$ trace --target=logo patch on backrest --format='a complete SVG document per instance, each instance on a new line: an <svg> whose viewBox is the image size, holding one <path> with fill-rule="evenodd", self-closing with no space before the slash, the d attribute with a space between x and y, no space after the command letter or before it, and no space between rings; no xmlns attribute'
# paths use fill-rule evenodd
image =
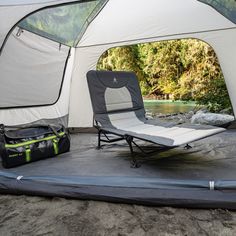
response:
<svg viewBox="0 0 236 236"><path fill-rule="evenodd" d="M116 83L117 85L118 82L116 78L114 76L113 83Z"/></svg>

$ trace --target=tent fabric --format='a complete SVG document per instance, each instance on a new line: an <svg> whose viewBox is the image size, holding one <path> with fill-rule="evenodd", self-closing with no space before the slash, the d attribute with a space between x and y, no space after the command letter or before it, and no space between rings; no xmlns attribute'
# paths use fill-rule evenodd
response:
<svg viewBox="0 0 236 236"><path fill-rule="evenodd" d="M1 92L0 97L9 89L6 83L8 78L12 82L10 86L15 86L16 94L10 93L1 100L6 105L40 105L31 107L0 109L0 122L9 125L25 125L31 123L60 122L70 127L92 127L93 113L86 79L86 75L89 70L95 70L98 59L106 50L113 47L165 40L188 38L196 38L204 41L212 46L218 56L232 103L234 111L236 111L236 66L236 49L235 45L236 31L236 25L212 7L197 0L138 0L109 0L92 22L88 22L76 47L68 48L36 34L26 32L15 38L16 26L21 20L37 10L69 3L82 2L69 0L14 0L4 1L0 0L0 41L1 53L0 57L1 73L0 79L5 84ZM138 169L131 169L127 163L130 159L130 154L125 143L104 146L104 150L96 150L97 141L96 135L90 134L72 135L72 147L70 152L54 158L7 170L0 169L0 193L25 194L68 197L131 203L139 203L151 205L163 205L194 207L220 207L235 209L236 204L235 159L235 131L227 131L207 138L207 142L199 140L193 143L193 149L183 151L181 147L167 151L161 150L155 155L150 155L145 158L138 158L142 163L142 167ZM195 141L191 125L184 125L179 129L173 129L173 124L154 121L138 124L138 129L133 129L132 124L143 120L138 118L144 115L143 104L140 103L141 99L132 99L128 86L118 91L113 87L106 90L104 100L109 100L114 93L116 96L109 105L100 107L96 117L102 122L112 121L113 125L106 129L112 129L116 127L129 129L138 137L144 136L139 133L148 126L148 135L152 135L154 127L158 126L165 130L165 136L161 139L172 144L180 144L186 142L182 135L187 130L185 137L190 141ZM52 105L44 105L40 103L54 102L58 93L59 83L62 79L62 68L65 64L69 49L70 53L64 73L64 79L58 100ZM28 83L30 76L34 82L33 87L26 92L25 97L19 94L18 87L23 88L23 84L17 82ZM29 69L26 65L30 67L41 64L44 57L45 61L44 69ZM173 136L181 134L182 138L174 141L167 135L172 132ZM125 110L122 119L113 110ZM207 130L199 126L202 133L212 135ZM104 109L110 111L106 117L103 113ZM45 91L40 97L36 91ZM122 135L125 130L115 129ZM129 119L132 114L132 119L127 122L126 115ZM154 147L144 146L148 150ZM146 144L138 140L140 145ZM49 71L54 71L53 76Z"/></svg>
<svg viewBox="0 0 236 236"><path fill-rule="evenodd" d="M67 75L73 86L69 89L69 109L67 104L68 99L60 98L55 106L47 107L11 110L0 110L0 117L4 123L18 123L33 122L37 119L49 119L65 116L66 114L65 110L58 112L58 107L65 106L69 113L69 127L92 127L92 109L86 81L86 72L92 69L96 69L96 63L103 52L112 47L164 40L187 38L197 38L210 44L218 55L234 110L236 110L236 95L234 91L236 87L236 80L232 79L236 76L236 69L234 65L236 58L236 49L234 45L236 34L236 25L210 6L197 0L150 0L148 3L143 0L139 1L131 0L127 1L123 0L109 0L105 6L93 20L89 25L74 51L74 66L68 65L72 70L72 75ZM9 43L6 37L13 26L25 16L36 10L43 8L72 2L71 0L45 1L21 1L0 2L0 45ZM17 114L15 120L9 119L9 113ZM122 12L122 22L120 19L120 12ZM83 115L80 115L79 111L83 111ZM131 10L135 4L135 10ZM20 117L25 113L24 118Z"/></svg>
<svg viewBox="0 0 236 236"><path fill-rule="evenodd" d="M59 99L54 105L39 107L18 108L10 109L0 109L0 120L6 125L14 126L15 125L21 125L33 123L44 123L48 121L52 122L56 121L68 126L69 102L70 91L71 83L71 76L73 68L74 56L74 51L73 47L70 51L71 55L67 63L67 67L65 71L63 86L62 86Z"/></svg>
<svg viewBox="0 0 236 236"><path fill-rule="evenodd" d="M77 46L75 58L75 64L80 66L74 68L72 78L73 86L71 90L69 125L71 127L90 127L92 124L92 108L89 100L89 94L85 78L88 71L96 69L97 62L102 54L108 49L113 47L165 40L195 38L202 40L212 46L218 56L227 86L234 110L236 110L236 95L234 91L236 87L236 80L232 79L236 76L236 68L232 65L236 60L236 49L234 45L236 34L236 25L224 17L210 6L195 0L178 0L173 2L173 0L151 0L147 5L146 1L139 1L131 0L127 1L121 0L110 0L88 28ZM83 111L83 117L78 114L78 109ZM86 103L79 99L80 95L88 102ZM120 12L122 12L122 21L120 21ZM130 11L135 4L135 11Z"/></svg>
<svg viewBox="0 0 236 236"><path fill-rule="evenodd" d="M19 5L27 5L38 4L47 3L58 2L58 0L8 0L7 2L4 0L0 0L0 5L3 6Z"/></svg>
<svg viewBox="0 0 236 236"><path fill-rule="evenodd" d="M0 193L7 194L23 194L41 196L54 196L81 199L107 201L125 203L201 208L221 208L236 209L236 193L235 170L236 166L235 155L235 148L236 138L235 131L231 130L209 137L208 142L201 140L194 143L194 148L187 150L180 148L169 150L161 150L152 155L144 157L138 157L142 164L141 168L133 169L128 166L130 154L125 143L107 145L101 150L96 150L96 144L97 138L95 134L82 134L72 135L71 151L57 157L6 170L0 166ZM150 146L146 146L146 150L149 150Z"/></svg>
<svg viewBox="0 0 236 236"><path fill-rule="evenodd" d="M4 49L0 58L1 83L0 90L0 108L21 107L54 104L58 100L64 79L64 72L70 52L70 48L65 46L59 46L58 44L41 37L39 37L27 31L22 31L17 27L12 33L5 48Z"/></svg>
<svg viewBox="0 0 236 236"><path fill-rule="evenodd" d="M236 23L236 5L235 1L227 1L217 0L213 1L209 0L198 0L204 3L208 4L214 8L222 14L227 18L233 22Z"/></svg>
<svg viewBox="0 0 236 236"><path fill-rule="evenodd" d="M78 47L84 47L88 46L110 44L112 48L114 44L118 42L122 42L125 44L130 41L135 41L148 38L162 36L179 35L187 33L217 30L236 27L234 24L211 7L195 0L156 0L149 0L148 5L145 0L138 1L132 0L110 0L101 12L91 24L86 31L83 37L79 42ZM135 5L135 11L129 12ZM122 22L120 19L120 12L122 12Z"/></svg>
<svg viewBox="0 0 236 236"><path fill-rule="evenodd" d="M23 125L31 123L44 123L49 121L52 122L59 122L68 127L69 100L70 89L71 81L71 75L73 68L74 57L75 51L73 47L70 52L70 56L68 59L67 66L64 72L64 80L62 88L61 86L60 96L56 103L52 105L46 106L41 106L25 108L0 109L0 118L2 122L7 125ZM30 13L36 10L54 5L62 4L72 2L67 0L67 1L11 1L5 2L0 2L0 16L2 20L0 22L0 45L7 47L9 37L6 39L7 35L11 30L14 25L23 18ZM51 41L43 40L45 44L49 44L45 47L49 48L55 44ZM56 48L63 47L61 45L57 44ZM37 41L40 41L40 37L38 35ZM45 73L42 69L39 73ZM58 71L62 71L62 68L59 68ZM54 75L58 76L58 72ZM12 71L14 74L14 68ZM47 61L44 62L47 64ZM31 91L32 93L35 91ZM49 94L47 96L51 96Z"/></svg>
<svg viewBox="0 0 236 236"><path fill-rule="evenodd" d="M77 2L70 4L45 9L41 11L35 13L26 18L17 25L22 28L30 31L63 44L70 46L76 46L81 36L86 29L89 23L101 8L106 1L107 0L95 0L91 1Z"/></svg>
<svg viewBox="0 0 236 236"><path fill-rule="evenodd" d="M235 155L235 132L227 131L208 138L208 142L202 141L194 142L194 149L184 151L179 148L165 152L160 152L155 156L151 156L141 159L143 163L142 167L138 169L130 169L127 163L131 156L124 143L104 147L105 151L95 150L97 136L87 134L73 135L71 152L58 157L8 170L3 170L0 166L0 193L25 194L48 196L56 196L130 203L139 203L151 205L168 205L175 206L217 208L222 207L236 210ZM235 45L236 33L236 25L210 6L197 0L109 0L92 22L88 22L76 47L72 47L64 73L64 79L59 98L55 104L35 107L0 109L0 122L9 125L14 125L44 122L60 122L70 127L92 127L93 115L86 77L87 71L96 69L97 61L104 51L112 47L166 40L189 38L196 38L204 41L212 46L218 56L232 103L234 111L236 111L236 66L236 49ZM38 66L43 61L39 54L45 56L45 70L41 68L40 73L34 74L36 81L28 95L27 101L22 100L15 86L17 96L8 94L7 105L19 102L21 105L26 102L35 104L55 100L62 69L55 71L56 65L51 66L55 73L52 77L47 63L54 61L58 65L62 66L68 48L31 34L26 33L30 39L34 38L37 43L37 47L32 48L27 39L24 45L19 44L19 38L14 38L11 34L21 20L36 11L61 4L77 3L82 1L62 0L12 0L6 1L0 0L0 53L1 69L0 81L14 80L19 73L26 83L29 77L22 74L23 69L27 72L26 64L32 66L35 61ZM104 108L111 112L115 109L128 109L125 116L133 117L132 122L136 122L138 117L144 114L143 108L133 112L133 104L132 97L127 88L119 91L119 97L128 97L128 103L116 105L112 104ZM37 102L34 97L28 101L29 97L38 89L50 92L53 86L46 87L46 83L51 81L56 82L56 89L48 96L44 93ZM14 53L19 59L13 65L13 60L8 62L12 69L5 73L7 62L4 58L12 58ZM106 92L105 100L111 98L114 92L114 87ZM157 123L155 125L171 129L171 124ZM43 78L44 84L39 84L40 76L44 75L49 79ZM103 123L104 114L96 114ZM110 120L117 121L117 117L104 117ZM57 47L63 49L58 54ZM128 122L122 122L122 126L126 126ZM116 132L125 132L116 128ZM153 128L153 121L148 124ZM191 131L191 127L182 127L187 129ZM26 57L21 59L20 54ZM139 135L136 129L134 134ZM164 138L169 141L169 136ZM152 147L146 146L147 150Z"/></svg>
<svg viewBox="0 0 236 236"><path fill-rule="evenodd" d="M54 5L68 3L72 1L70 0L64 0L44 1L46 0L40 1L25 1L21 0L23 1L1 1L0 4L0 47L1 47L9 32L12 28L16 24L23 18L27 15L39 9L50 6Z"/></svg>

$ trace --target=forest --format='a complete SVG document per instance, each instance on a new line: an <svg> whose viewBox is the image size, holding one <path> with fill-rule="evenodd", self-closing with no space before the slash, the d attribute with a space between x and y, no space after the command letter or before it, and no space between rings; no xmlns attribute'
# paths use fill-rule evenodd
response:
<svg viewBox="0 0 236 236"><path fill-rule="evenodd" d="M99 70L114 70L134 71L138 77L143 95L150 98L165 99L188 101L194 101L200 105L205 105L211 112L218 112L226 109L232 111L231 103L229 97L222 72L219 64L217 56L211 46L201 41L194 39L185 39L181 40L175 40L141 44L112 48L107 51L101 56L97 66Z"/></svg>

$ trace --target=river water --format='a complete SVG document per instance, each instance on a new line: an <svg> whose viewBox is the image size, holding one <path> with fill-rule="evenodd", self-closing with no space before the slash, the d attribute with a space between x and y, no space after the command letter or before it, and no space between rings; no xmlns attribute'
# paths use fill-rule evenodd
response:
<svg viewBox="0 0 236 236"><path fill-rule="evenodd" d="M188 103L181 101L174 101L174 102L170 100L144 100L144 105L147 113L152 115L153 116L157 115L164 114L183 113L188 112L195 109L196 105L195 102L186 102Z"/></svg>

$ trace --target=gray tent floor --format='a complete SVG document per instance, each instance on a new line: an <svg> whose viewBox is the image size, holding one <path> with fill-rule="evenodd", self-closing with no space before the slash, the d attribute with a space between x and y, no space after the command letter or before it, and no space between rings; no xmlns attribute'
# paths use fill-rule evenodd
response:
<svg viewBox="0 0 236 236"><path fill-rule="evenodd" d="M137 151L137 159L141 162L141 167L136 169L130 167L130 163L131 157L128 146L123 141L112 144L104 145L102 149L96 150L97 138L96 134L76 134L71 135L71 151L53 158L48 159L32 163L15 168L9 169L5 169L1 168L0 170L18 174L24 176L30 175L47 176L57 175L70 176L115 176L138 177L146 177L168 179L214 180L236 180L236 130L230 130L198 141L191 144L192 149L185 150L183 146L174 149L158 151L158 148L148 143L139 141L138 144L146 146L146 150L154 148L157 150L154 154L144 155Z"/></svg>
<svg viewBox="0 0 236 236"><path fill-rule="evenodd" d="M130 167L131 154L127 145L124 141L105 145L99 150L96 149L97 141L97 135L88 133L72 134L71 145L71 151L56 157L32 163L15 168L9 169L0 168L0 192L5 193L28 194L71 197L91 199L127 202L131 199L145 203L170 205L172 199L174 203L181 202L176 205L183 205L182 194L186 193L192 195L187 198L191 204L198 199L202 207L217 207L236 208L236 189L228 191L230 204L218 204L228 198L220 191L209 191L208 187L209 181L225 181L232 180L233 186L236 181L236 130L226 130L228 131L191 143L192 149L185 150L183 146L169 150L162 150L150 155L145 156L139 153L137 156L142 166L136 169ZM158 190L160 195L158 199L168 198L168 201L155 201L150 195L154 194L153 189ZM139 145L144 145L147 150L154 146L138 140ZM188 192L188 182L191 186L198 182L197 187L192 189L193 191ZM144 188L149 191L149 197L143 193ZM196 190L201 190L202 195L197 197ZM15 177L22 176L18 182ZM207 203L216 201L216 205ZM166 197L164 190L169 191ZM174 183L166 186L165 183ZM133 192L124 192L133 189ZM174 185L177 180L177 187ZM100 191L96 188L100 186ZM86 189L82 188L86 185ZM177 193L178 197L174 197ZM168 194L173 194L172 197Z"/></svg>

